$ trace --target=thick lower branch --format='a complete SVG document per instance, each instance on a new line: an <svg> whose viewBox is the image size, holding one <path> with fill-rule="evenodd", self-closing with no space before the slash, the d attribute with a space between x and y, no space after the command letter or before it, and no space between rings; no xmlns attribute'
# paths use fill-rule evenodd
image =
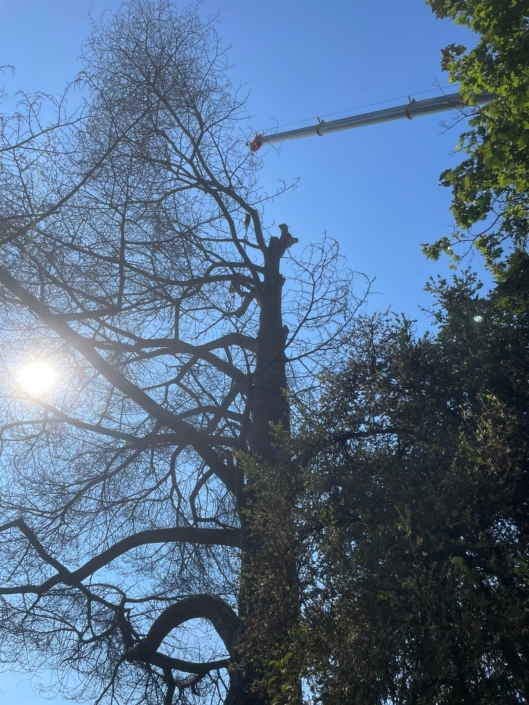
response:
<svg viewBox="0 0 529 705"><path fill-rule="evenodd" d="M221 659L209 662L193 662L171 657L157 652L146 654L140 657L130 652L126 652L124 657L126 661L133 662L140 660L144 663L156 666L164 670L169 669L191 674L202 675L211 671L229 667L229 659Z"/></svg>
<svg viewBox="0 0 529 705"><path fill-rule="evenodd" d="M211 622L230 655L234 653L235 643L240 624L240 620L232 608L221 598L213 594L205 593L187 597L166 608L153 623L145 639L127 653L127 660L145 660L152 657L168 634L182 624L193 619L206 619Z"/></svg>
<svg viewBox="0 0 529 705"><path fill-rule="evenodd" d="M227 529L184 527L167 528L148 530L133 534L118 542L90 560L75 571L71 571L50 555L45 549L34 533L23 520L19 519L0 526L0 533L13 528L18 528L26 537L31 545L42 559L58 571L56 575L39 585L23 585L10 588L0 588L0 594L43 594L58 584L62 583L74 586L79 584L85 579L123 554L139 546L153 544L177 542L205 545L239 546L241 542L241 532L236 529Z"/></svg>

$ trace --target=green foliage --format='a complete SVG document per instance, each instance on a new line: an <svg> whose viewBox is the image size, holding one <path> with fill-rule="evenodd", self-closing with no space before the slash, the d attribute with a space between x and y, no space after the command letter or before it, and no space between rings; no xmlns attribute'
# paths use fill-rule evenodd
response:
<svg viewBox="0 0 529 705"><path fill-rule="evenodd" d="M272 705L299 705L300 644L298 636L299 628L300 585L297 570L302 543L298 539L295 509L301 489L299 467L291 461L289 437L280 428L277 432L278 455L277 462L271 464L242 453L237 457L249 481L245 492L245 542L248 550L242 560L241 568L244 585L244 593L240 608L244 626L241 649L255 669L254 692Z"/></svg>
<svg viewBox="0 0 529 705"><path fill-rule="evenodd" d="M270 699L270 705L287 705L299 703L299 659L293 659L294 652L290 651L283 658L276 660L270 660L269 666L273 674L267 683L267 687Z"/></svg>
<svg viewBox="0 0 529 705"><path fill-rule="evenodd" d="M309 497L304 507L306 521L312 528L313 563L304 609L308 653L307 674L320 701L326 705L422 705L526 703L529 697L529 330L527 256L518 252L509 262L501 283L485 298L478 298L479 284L468 272L451 285L441 280L430 287L439 302L434 314L440 327L438 335L416 338L410 321L388 315L361 318L351 336L348 360L340 372L329 376L317 423L309 423L300 446L308 459L306 480Z"/></svg>
<svg viewBox="0 0 529 705"><path fill-rule="evenodd" d="M460 83L461 91L471 105L475 96L485 90L499 95L497 100L477 111L469 121L470 129L462 134L458 149L467 156L458 166L447 170L440 176L441 184L452 189L452 211L455 217L456 228L452 238L442 238L432 245L424 245L424 251L431 259L437 259L442 251L449 254L454 261L460 260L451 247L460 242L471 242L483 255L488 266L497 274L504 270L506 249L526 249L529 229L529 0L426 0L439 18L448 18L477 32L480 36L477 46L468 52L464 46L452 44L442 51L442 68L449 72L451 81ZM481 232L475 232L474 226L482 224Z"/></svg>

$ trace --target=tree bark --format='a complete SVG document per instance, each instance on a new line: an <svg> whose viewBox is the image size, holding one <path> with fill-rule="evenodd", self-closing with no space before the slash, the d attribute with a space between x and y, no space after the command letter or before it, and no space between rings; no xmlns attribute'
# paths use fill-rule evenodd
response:
<svg viewBox="0 0 529 705"><path fill-rule="evenodd" d="M233 669L225 705L266 705L271 699L262 682L270 658L283 657L288 650L290 631L299 613L299 600L291 598L296 594L297 574L293 551L285 551L277 564L277 545L270 546L270 530L274 520L269 507L262 505L270 495L251 474L247 479L241 510L244 546L242 556L239 612L241 623L238 654ZM256 348L256 364L251 392L252 424L250 443L252 461L266 473L272 468L277 469L281 452L277 432L290 433L290 411L287 388L285 345L289 329L283 325L282 308L282 291L285 279L280 271L281 258L293 240L285 226L280 237L272 237L264 253L264 275L258 294L260 317ZM274 629L273 642L284 646L283 653L270 653L270 628ZM288 526L290 517L283 513L281 520ZM289 514L293 506L289 498L285 498Z"/></svg>
<svg viewBox="0 0 529 705"><path fill-rule="evenodd" d="M286 393L287 386L285 344L288 331L283 325L282 312L282 293L284 278L280 272L280 261L288 245L283 237L271 237L270 242L264 254L264 278L259 290L260 320L256 349L256 368L253 376L252 395L253 393L251 449L252 454L272 463L276 460L276 448L274 428L280 425L288 432L290 425L289 403Z"/></svg>

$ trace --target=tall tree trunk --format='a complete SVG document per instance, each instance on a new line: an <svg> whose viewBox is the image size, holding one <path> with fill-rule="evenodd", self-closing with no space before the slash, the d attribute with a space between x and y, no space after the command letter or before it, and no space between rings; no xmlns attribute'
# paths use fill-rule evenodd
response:
<svg viewBox="0 0 529 705"><path fill-rule="evenodd" d="M253 395L251 449L252 454L270 463L274 463L277 455L276 441L273 427L279 424L288 431L290 427L290 413L286 390L287 386L285 345L288 329L283 324L281 303L284 278L280 272L280 262L288 244L283 234L280 238L272 237L265 254L264 267L264 280L259 293L260 313L260 321L257 339L256 364L252 388Z"/></svg>
<svg viewBox="0 0 529 705"><path fill-rule="evenodd" d="M280 272L281 257L293 240L283 225L281 238L272 237L265 253L264 276L259 294L260 322L257 338L256 369L253 377L252 396L251 468L248 476L241 514L245 541L242 559L239 611L241 617L240 660L232 675L226 705L264 705L270 701L270 695L259 681L266 680L266 670L271 659L280 659L288 652L291 629L299 613L299 604L293 533L291 524L294 497L292 483L284 476L277 432L279 428L288 435L290 428L290 413L287 389L285 346L288 330L283 324L281 304L284 279Z"/></svg>

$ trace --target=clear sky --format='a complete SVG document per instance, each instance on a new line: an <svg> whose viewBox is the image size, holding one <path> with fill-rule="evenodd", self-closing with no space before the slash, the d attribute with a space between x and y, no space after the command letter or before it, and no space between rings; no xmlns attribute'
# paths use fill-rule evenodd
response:
<svg viewBox="0 0 529 705"><path fill-rule="evenodd" d="M286 143L279 152L272 149L262 150L265 160L261 183L271 192L281 179L288 182L300 176L298 188L272 204L267 213L268 224L286 222L301 244L319 239L325 231L338 241L350 267L376 278L375 289L380 293L372 299L370 310L392 308L420 318L421 330L426 324L417 306L427 306L430 300L423 287L430 274L448 274L447 262L429 263L420 252L420 242L430 242L450 232L449 192L437 185L440 172L455 162L454 150L461 127L444 132L439 123L450 116L446 114L391 123ZM370 110L406 102L401 96L432 97L438 93L419 93L432 89L436 83L447 87L447 78L440 68L440 49L452 42L471 44L475 41L471 33L446 21L437 20L422 0L203 0L203 13L219 13L219 31L226 45L231 45L232 81L245 85L250 92L248 104L255 130L305 120L300 126L315 123L315 118L395 98L399 100L363 109ZM98 15L105 9L116 10L119 0L0 0L0 63L16 66L15 75L5 74L3 84L9 94L16 90L57 92L77 73L79 46L88 33L87 12ZM0 675L0 702L12 705L39 705L44 702L20 676ZM9 654L0 654L1 663Z"/></svg>

